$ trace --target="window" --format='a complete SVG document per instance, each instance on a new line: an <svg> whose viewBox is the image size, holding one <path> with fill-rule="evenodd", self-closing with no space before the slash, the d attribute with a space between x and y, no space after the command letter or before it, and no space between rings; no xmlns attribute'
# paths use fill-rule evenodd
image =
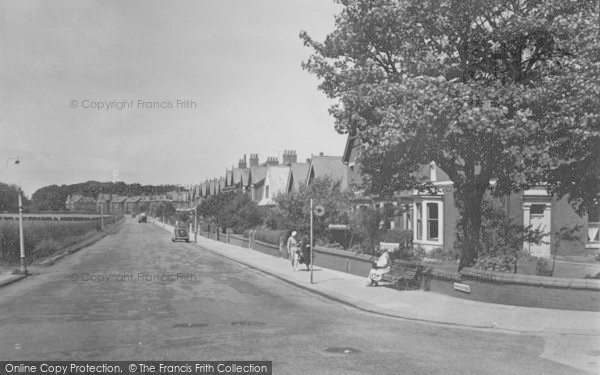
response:
<svg viewBox="0 0 600 375"><path fill-rule="evenodd" d="M535 215L543 215L546 206L543 204L532 204L530 208L530 214Z"/></svg>
<svg viewBox="0 0 600 375"><path fill-rule="evenodd" d="M422 203L416 203L415 207L416 221L416 238L420 240L421 238L422 240Z"/></svg>
<svg viewBox="0 0 600 375"><path fill-rule="evenodd" d="M412 230L412 207L409 205L407 205L405 213L405 230Z"/></svg>
<svg viewBox="0 0 600 375"><path fill-rule="evenodd" d="M269 186L267 186L269 185L265 186L265 198L268 199L269 197Z"/></svg>
<svg viewBox="0 0 600 375"><path fill-rule="evenodd" d="M426 203L427 211L427 240L438 240L439 236L439 211L437 203Z"/></svg>

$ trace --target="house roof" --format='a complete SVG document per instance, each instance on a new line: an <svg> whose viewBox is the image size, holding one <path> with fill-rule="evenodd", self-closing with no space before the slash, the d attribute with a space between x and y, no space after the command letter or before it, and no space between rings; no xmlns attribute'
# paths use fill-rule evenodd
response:
<svg viewBox="0 0 600 375"><path fill-rule="evenodd" d="M250 170L250 182L251 184L255 184L259 182L266 177L267 169L268 168L264 166L260 166L258 167L251 167Z"/></svg>
<svg viewBox="0 0 600 375"><path fill-rule="evenodd" d="M289 176L291 168L290 166L268 166L265 179L265 188L263 191L263 197L261 201L259 201L258 205L273 205L277 203L272 199L279 194L288 192L286 190ZM268 197L267 194L267 186L269 187L268 192Z"/></svg>
<svg viewBox="0 0 600 375"><path fill-rule="evenodd" d="M246 168L241 170L241 180L242 186L248 186L250 182L250 170Z"/></svg>
<svg viewBox="0 0 600 375"><path fill-rule="evenodd" d="M347 166L343 164L341 156L324 156L318 155L311 158L309 169L307 175L306 183L307 185L315 178L328 176L335 180L341 180L342 190L348 190L348 185Z"/></svg>
<svg viewBox="0 0 600 375"><path fill-rule="evenodd" d="M347 165L350 161L350 158L355 145L359 140L358 141L358 136L354 135L348 134L342 158L342 162Z"/></svg>
<svg viewBox="0 0 600 375"><path fill-rule="evenodd" d="M111 194L103 193L102 193L98 195L97 200L100 201L110 201L111 199Z"/></svg>
<svg viewBox="0 0 600 375"><path fill-rule="evenodd" d="M414 175L420 180L424 182L429 182L431 179L431 163L422 165L419 169ZM436 181L450 181L449 176L439 166L435 165Z"/></svg>
<svg viewBox="0 0 600 375"><path fill-rule="evenodd" d="M245 171L247 176L248 174L248 169L244 168L234 168L232 171L232 185L238 185L245 186L247 183L247 177L245 180L243 177Z"/></svg>
<svg viewBox="0 0 600 375"><path fill-rule="evenodd" d="M286 191L290 192L291 191L299 191L300 187L301 186L306 184L306 179L308 174L309 164L307 163L292 163L290 166L290 171L286 188Z"/></svg>
<svg viewBox="0 0 600 375"><path fill-rule="evenodd" d="M71 203L80 202L96 202L96 199L77 194L78 195L72 195L67 198L67 202Z"/></svg>

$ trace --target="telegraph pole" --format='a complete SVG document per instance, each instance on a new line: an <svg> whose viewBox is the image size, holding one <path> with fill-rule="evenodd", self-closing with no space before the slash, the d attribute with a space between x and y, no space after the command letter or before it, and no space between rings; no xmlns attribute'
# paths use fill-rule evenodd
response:
<svg viewBox="0 0 600 375"><path fill-rule="evenodd" d="M104 231L103 213L103 204L105 203L101 202L100 207L100 215L101 227L101 231Z"/></svg>
<svg viewBox="0 0 600 375"><path fill-rule="evenodd" d="M314 264L313 249L313 198L311 198L310 201L310 283L313 284L313 268Z"/></svg>

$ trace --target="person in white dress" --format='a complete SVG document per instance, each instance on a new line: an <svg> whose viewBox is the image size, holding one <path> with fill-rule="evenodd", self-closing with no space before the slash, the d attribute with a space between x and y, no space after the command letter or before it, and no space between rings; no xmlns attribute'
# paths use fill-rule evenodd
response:
<svg viewBox="0 0 600 375"><path fill-rule="evenodd" d="M297 272L299 265L299 260L300 250L297 239L296 238L297 232L293 231L288 239L287 244L287 248L288 252L292 265L293 270Z"/></svg>
<svg viewBox="0 0 600 375"><path fill-rule="evenodd" d="M368 277L368 280L366 286L374 286L378 285L378 282L382 280L383 275L390 272L392 263L390 252L391 251L385 250L378 259L376 263L374 263Z"/></svg>

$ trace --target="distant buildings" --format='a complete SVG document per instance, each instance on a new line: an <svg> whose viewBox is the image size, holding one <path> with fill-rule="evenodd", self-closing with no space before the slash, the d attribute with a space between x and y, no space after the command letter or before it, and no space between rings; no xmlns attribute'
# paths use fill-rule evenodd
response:
<svg viewBox="0 0 600 375"><path fill-rule="evenodd" d="M207 180L193 187L193 199L197 201L223 193L238 192L248 194L251 200L262 206L270 206L275 205L275 197L280 194L286 194L299 191L301 187L308 186L315 178L328 175L334 180L340 180L344 190L348 189L347 167L342 163L342 158L337 156L315 155L303 162L298 162L296 150L284 150L281 158L270 156L266 158L265 162L260 163L258 154L251 154L248 159L246 154L238 162L238 166L225 170L225 175Z"/></svg>
<svg viewBox="0 0 600 375"><path fill-rule="evenodd" d="M92 212L96 212L96 208L97 206L95 198L88 197L80 195L69 195L65 203L66 208L68 211L80 213Z"/></svg>
<svg viewBox="0 0 600 375"><path fill-rule="evenodd" d="M177 208L188 207L192 204L190 196L190 192L186 189L182 189L160 195L134 196L126 196L110 194L100 194L96 197L89 197L77 194L69 195L65 203L65 207L67 211L79 213L127 214L138 214L144 212L152 212L154 208L166 203L170 203Z"/></svg>

